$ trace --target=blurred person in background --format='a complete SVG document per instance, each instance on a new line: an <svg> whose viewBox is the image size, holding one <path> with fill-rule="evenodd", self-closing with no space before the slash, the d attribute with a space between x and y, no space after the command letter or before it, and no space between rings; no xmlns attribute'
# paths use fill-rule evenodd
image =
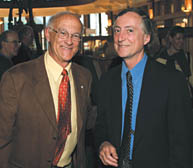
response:
<svg viewBox="0 0 193 168"><path fill-rule="evenodd" d="M156 56L155 57L156 60L161 63L166 65L166 67L170 70L178 70L184 73L185 76L189 86L190 92L191 97L193 97L192 93L193 81L193 70L192 57L189 52L185 52L183 48L184 48L184 28L183 28L179 26L174 26L169 30L167 40L168 38L169 43L167 47L166 47Z"/></svg>
<svg viewBox="0 0 193 168"><path fill-rule="evenodd" d="M18 53L19 48L21 43L20 44L19 38L17 32L10 30L9 30L2 32L0 35L0 79L2 75L5 71L6 71L11 67L13 66L13 63L11 59L15 57Z"/></svg>
<svg viewBox="0 0 193 168"><path fill-rule="evenodd" d="M33 44L34 37L34 33L32 27L28 25L21 25L23 26L18 26L17 31L18 31L19 39L21 42L21 47L19 49L17 56L12 58L13 63L16 64L23 62L28 61L33 58L33 52L31 48Z"/></svg>

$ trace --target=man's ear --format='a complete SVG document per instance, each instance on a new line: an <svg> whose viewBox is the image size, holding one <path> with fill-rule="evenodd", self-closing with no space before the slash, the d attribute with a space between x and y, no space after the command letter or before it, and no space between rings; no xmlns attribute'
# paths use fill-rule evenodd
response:
<svg viewBox="0 0 193 168"><path fill-rule="evenodd" d="M151 38L149 34L145 34L144 37L144 45L148 44L150 42L150 38Z"/></svg>
<svg viewBox="0 0 193 168"><path fill-rule="evenodd" d="M47 29L46 27L44 31L47 42L50 42L50 37L49 28L47 26Z"/></svg>

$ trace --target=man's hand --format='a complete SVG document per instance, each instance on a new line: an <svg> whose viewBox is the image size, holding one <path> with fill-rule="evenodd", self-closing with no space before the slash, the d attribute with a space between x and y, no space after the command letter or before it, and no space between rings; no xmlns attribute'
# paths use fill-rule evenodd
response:
<svg viewBox="0 0 193 168"><path fill-rule="evenodd" d="M102 143L99 150L99 156L101 160L104 165L108 165L116 167L118 167L118 157L115 147L111 144L108 142L106 141Z"/></svg>

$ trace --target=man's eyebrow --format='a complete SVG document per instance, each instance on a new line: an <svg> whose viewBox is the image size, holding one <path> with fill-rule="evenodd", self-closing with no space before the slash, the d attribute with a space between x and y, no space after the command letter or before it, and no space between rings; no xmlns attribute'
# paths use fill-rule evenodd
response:
<svg viewBox="0 0 193 168"><path fill-rule="evenodd" d="M116 25L114 25L113 28L120 28L120 26Z"/></svg>

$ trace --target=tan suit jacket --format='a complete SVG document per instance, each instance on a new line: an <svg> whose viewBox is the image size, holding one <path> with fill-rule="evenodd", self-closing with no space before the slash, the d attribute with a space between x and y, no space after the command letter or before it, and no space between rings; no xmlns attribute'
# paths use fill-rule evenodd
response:
<svg viewBox="0 0 193 168"><path fill-rule="evenodd" d="M44 63L44 56L42 56L37 59L18 65L14 67L4 74L0 84L0 168L50 168L53 158L56 144L57 134L57 126L54 105L50 87ZM72 62L72 74L74 79L77 108L77 130L78 143L73 154L73 168L85 168L85 129L93 126L96 114L91 112L90 100L91 76L87 70L80 66Z"/></svg>

